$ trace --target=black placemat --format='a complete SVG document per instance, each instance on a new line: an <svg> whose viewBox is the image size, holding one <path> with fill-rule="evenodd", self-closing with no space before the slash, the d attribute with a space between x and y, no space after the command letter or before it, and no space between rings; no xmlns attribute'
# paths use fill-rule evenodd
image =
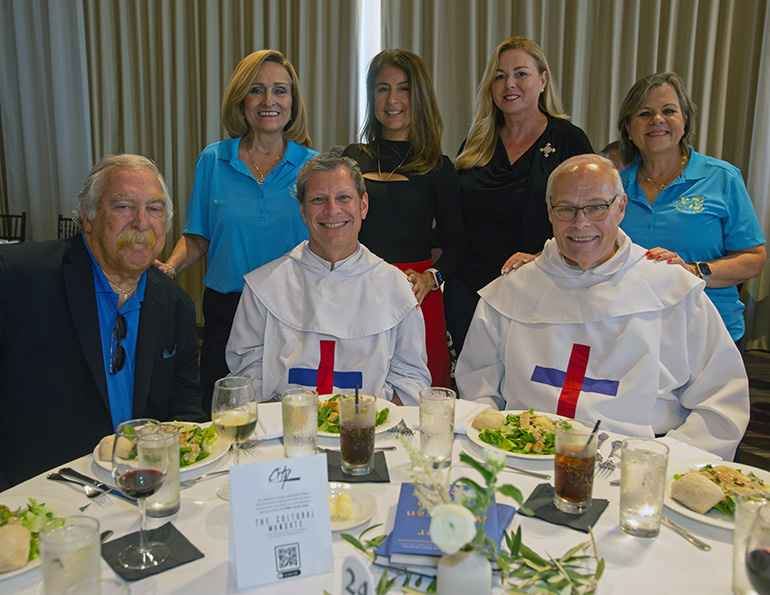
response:
<svg viewBox="0 0 770 595"><path fill-rule="evenodd" d="M147 542L156 541L166 543L172 552L167 559L158 566L143 570L132 570L124 568L118 560L119 553L126 547L139 541L139 533L135 532L107 542L102 545L102 556L117 574L127 581L135 581L153 575L195 560L205 556L199 550L169 522L158 528L147 531Z"/></svg>
<svg viewBox="0 0 770 595"><path fill-rule="evenodd" d="M593 527L608 505L608 500L594 498L589 509L580 514L570 514L557 509L553 502L554 488L550 483L542 483L535 488L523 506L533 511L534 516L551 523L567 526L576 530L587 533L588 529Z"/></svg>
<svg viewBox="0 0 770 595"><path fill-rule="evenodd" d="M333 481L349 483L367 483L372 482L387 483L390 481L388 469L384 453L380 451L374 453L373 468L369 474L360 476L350 475L342 472L341 467L341 453L338 451L323 449L327 456L328 480Z"/></svg>

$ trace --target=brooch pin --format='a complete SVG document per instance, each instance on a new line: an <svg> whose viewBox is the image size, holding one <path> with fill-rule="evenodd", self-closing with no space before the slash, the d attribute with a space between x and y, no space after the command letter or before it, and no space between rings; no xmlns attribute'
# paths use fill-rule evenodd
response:
<svg viewBox="0 0 770 595"><path fill-rule="evenodd" d="M540 150L544 155L546 158L550 156L550 154L555 153L556 149L551 146L550 142L548 142L544 147L540 148Z"/></svg>

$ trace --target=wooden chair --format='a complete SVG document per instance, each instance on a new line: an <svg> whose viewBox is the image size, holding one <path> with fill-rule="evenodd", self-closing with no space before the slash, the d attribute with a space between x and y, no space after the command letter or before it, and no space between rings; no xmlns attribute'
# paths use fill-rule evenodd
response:
<svg viewBox="0 0 770 595"><path fill-rule="evenodd" d="M26 219L27 213L23 211L22 215L0 214L0 240L24 242L26 235Z"/></svg>
<svg viewBox="0 0 770 595"><path fill-rule="evenodd" d="M61 239L70 237L79 232L79 224L76 219L65 217L61 214L58 215L58 238Z"/></svg>

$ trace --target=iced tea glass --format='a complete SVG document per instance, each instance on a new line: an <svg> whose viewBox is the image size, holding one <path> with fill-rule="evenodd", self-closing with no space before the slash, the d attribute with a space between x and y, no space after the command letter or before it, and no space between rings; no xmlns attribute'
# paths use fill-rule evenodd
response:
<svg viewBox="0 0 770 595"><path fill-rule="evenodd" d="M593 483L597 441L597 434L592 435L593 425L580 420L557 421L555 435L555 461L554 465L555 475L554 504L561 511L572 514L579 514L590 508Z"/></svg>

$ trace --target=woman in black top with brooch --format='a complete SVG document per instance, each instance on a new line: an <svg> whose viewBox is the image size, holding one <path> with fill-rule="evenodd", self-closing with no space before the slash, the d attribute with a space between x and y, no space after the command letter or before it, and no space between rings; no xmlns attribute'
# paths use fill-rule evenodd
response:
<svg viewBox="0 0 770 595"><path fill-rule="evenodd" d="M431 79L424 61L418 56L405 50L385 50L373 58L367 73L367 113L361 137L364 143L348 145L344 153L358 162L364 176L369 197L369 210L358 239L375 254L404 271L410 282L425 319L428 366L432 376L432 386L450 386L450 370L442 296L440 289L442 281L450 278L461 264L466 252L465 234L460 209L460 192L458 175L449 158L441 153L442 122ZM430 257L438 229L442 253L434 263Z"/></svg>
<svg viewBox="0 0 770 595"><path fill-rule="evenodd" d="M476 97L476 113L466 140L456 161L462 188L461 204L468 245L468 255L462 266L445 287L447 324L458 356L461 349L478 300L477 291L496 278L509 257L514 265L533 259L532 255L541 251L546 240L552 237L552 228L548 218L545 193L548 176L562 162L574 155L594 152L583 130L568 122L543 52L535 42L523 37L513 37L500 44L493 53L487 66Z"/></svg>

